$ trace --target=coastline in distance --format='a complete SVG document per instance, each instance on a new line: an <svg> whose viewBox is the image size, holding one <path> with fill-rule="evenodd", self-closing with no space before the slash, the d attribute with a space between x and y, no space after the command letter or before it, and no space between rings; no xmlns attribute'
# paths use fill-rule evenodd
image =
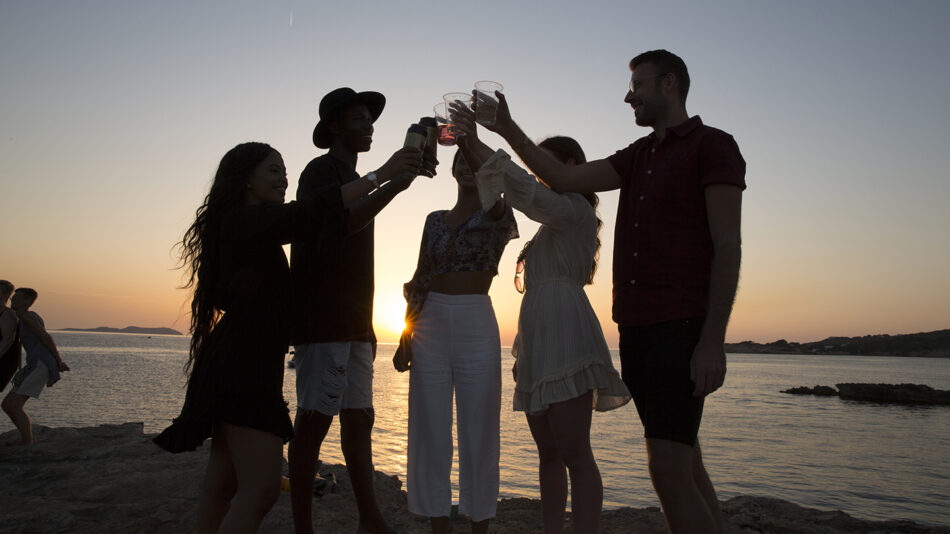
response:
<svg viewBox="0 0 950 534"><path fill-rule="evenodd" d="M65 328L59 329L60 331L81 332L114 333L138 334L159 335L183 335L181 332L167 327L147 327L129 326L120 329L111 327L101 326L94 328Z"/></svg>

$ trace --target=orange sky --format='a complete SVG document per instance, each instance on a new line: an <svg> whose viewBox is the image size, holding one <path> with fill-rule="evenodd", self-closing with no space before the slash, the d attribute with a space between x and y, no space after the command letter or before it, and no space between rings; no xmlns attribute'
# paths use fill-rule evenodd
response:
<svg viewBox="0 0 950 534"><path fill-rule="evenodd" d="M949 152L950 108L945 104L950 71L938 68L950 54L950 39L942 23L950 18L950 3L913 4L899 10L884 2L863 3L859 15L845 3L805 4L646 5L609 1L612 17L595 16L581 3L538 10L515 2L472 12L452 23L452 45L438 47L418 28L434 22L437 11L415 5L385 4L369 19L347 4L257 8L247 6L112 4L109 10L88 9L79 3L3 3L0 8L0 197L4 202L0 248L0 278L40 291L36 309L52 328L139 325L187 329L187 300L171 250L192 220L222 154L239 141L267 141L282 153L290 174L289 200L305 163L321 153L309 143L320 96L341 85L386 93L389 102L377 125L373 150L359 159L359 172L377 169L402 142L407 125L428 114L444 92L468 90L477 79L502 81L516 120L535 139L559 133L576 137L592 160L605 157L649 131L634 125L632 112L622 101L629 78L628 60L639 51L666 46L686 59L692 78L687 110L735 136L749 166L743 213L744 255L740 289L728 335L729 341L816 340L829 336L929 331L950 327L950 209ZM456 192L445 164L435 180L420 179L377 219L377 317L380 339L392 341L403 312L401 285L412 276L423 222L428 211L451 207ZM505 345L514 337L520 296L512 288L514 257L537 226L519 215L522 238L509 245L491 292ZM617 196L602 195L603 241L600 272L588 293L613 347L617 330L610 320L611 247ZM691 29L672 33L663 24L646 24L631 33L630 21L668 19ZM326 20L360 21L358 31ZM451 161L452 151L441 148L440 159Z"/></svg>

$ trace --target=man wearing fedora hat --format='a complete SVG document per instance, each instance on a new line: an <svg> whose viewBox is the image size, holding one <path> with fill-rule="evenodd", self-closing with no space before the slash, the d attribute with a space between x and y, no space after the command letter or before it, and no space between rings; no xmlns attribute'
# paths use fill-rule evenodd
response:
<svg viewBox="0 0 950 534"><path fill-rule="evenodd" d="M399 193L407 189L418 174L435 175L435 156L410 146L396 151L382 167L361 177L356 170L358 153L370 151L375 122L385 106L385 96L376 92L358 92L346 87L329 92L319 103L319 121L313 132L313 144L329 152L310 161L298 182L297 199L302 200L326 188L340 187L348 214L349 235L345 239L343 250L338 257L323 257L306 243L294 243L291 248L291 268L295 292L293 338L295 347L297 403L294 437L289 448L292 510L297 533L312 533L312 494L318 453L335 414L340 414L342 448L358 506L361 532L393 532L382 517L374 493L371 433L373 424L372 381L376 339L372 324L374 288L374 218Z"/></svg>

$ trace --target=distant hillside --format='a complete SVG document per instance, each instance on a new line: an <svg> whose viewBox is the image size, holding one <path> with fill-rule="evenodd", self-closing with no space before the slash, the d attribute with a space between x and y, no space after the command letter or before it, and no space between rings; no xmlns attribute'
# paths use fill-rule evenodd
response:
<svg viewBox="0 0 950 534"><path fill-rule="evenodd" d="M893 356L933 357L950 358L950 330L939 330L939 331L891 336L886 334L857 337L830 337L821 341L803 343L789 342L783 339L763 344L750 341L726 345L726 352L737 353L781 354L870 355Z"/></svg>
<svg viewBox="0 0 950 534"><path fill-rule="evenodd" d="M155 328L146 327L128 326L121 329L110 327L101 326L96 328L63 328L62 331L78 331L89 332L112 333L146 334L151 335L182 335L182 333L174 329L162 327L153 327Z"/></svg>

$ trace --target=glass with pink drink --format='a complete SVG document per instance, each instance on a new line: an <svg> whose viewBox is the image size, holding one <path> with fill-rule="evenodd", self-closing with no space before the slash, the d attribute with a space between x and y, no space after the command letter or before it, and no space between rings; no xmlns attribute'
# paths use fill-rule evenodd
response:
<svg viewBox="0 0 950 534"><path fill-rule="evenodd" d="M452 146L456 144L455 132L453 130L446 103L443 101L434 106L433 110L437 124L438 140L438 144L445 146Z"/></svg>

